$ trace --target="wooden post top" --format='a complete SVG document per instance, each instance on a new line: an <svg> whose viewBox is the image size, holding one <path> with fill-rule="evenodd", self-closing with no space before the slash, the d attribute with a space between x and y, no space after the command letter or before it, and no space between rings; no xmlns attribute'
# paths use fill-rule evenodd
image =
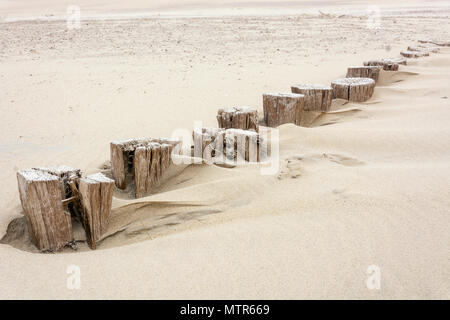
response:
<svg viewBox="0 0 450 320"><path fill-rule="evenodd" d="M136 148L141 147L146 147L151 145L162 144L168 144L174 146L180 143L181 141L177 139L161 138L139 138L135 139L130 139L118 140L111 142L111 145L114 146L121 148L124 151L134 151Z"/></svg>
<svg viewBox="0 0 450 320"><path fill-rule="evenodd" d="M257 109L255 107L245 106L234 106L236 107L226 108L222 108L218 109L218 114L225 113L223 112L232 113L237 112L252 113L257 112Z"/></svg>
<svg viewBox="0 0 450 320"><path fill-rule="evenodd" d="M18 176L19 175L28 182L35 181L47 181L58 180L60 179L56 176L49 173L45 172L35 169L27 169L16 172Z"/></svg>
<svg viewBox="0 0 450 320"><path fill-rule="evenodd" d="M298 84L300 85L295 85L291 86L291 88L301 90L332 90L331 86L316 84Z"/></svg>
<svg viewBox="0 0 450 320"><path fill-rule="evenodd" d="M375 82L373 79L369 78L341 78L332 81L332 84L338 85L357 86L361 86L375 84Z"/></svg>
<svg viewBox="0 0 450 320"><path fill-rule="evenodd" d="M300 99L305 97L305 95L304 94L290 93L265 93L264 92L263 97L272 97L285 98Z"/></svg>
<svg viewBox="0 0 450 320"><path fill-rule="evenodd" d="M382 67L378 65L376 66L351 66L347 68L350 69L363 69L376 70L380 70Z"/></svg>
<svg viewBox="0 0 450 320"><path fill-rule="evenodd" d="M111 179L105 176L104 174L100 173L95 173L82 178L80 179L87 183L114 183L114 180Z"/></svg>

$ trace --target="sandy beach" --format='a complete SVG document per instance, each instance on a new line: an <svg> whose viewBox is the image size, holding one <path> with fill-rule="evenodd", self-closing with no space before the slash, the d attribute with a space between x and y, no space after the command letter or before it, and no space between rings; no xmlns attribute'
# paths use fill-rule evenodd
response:
<svg viewBox="0 0 450 320"><path fill-rule="evenodd" d="M0 107L2 135L0 139L0 262L0 299L450 299L450 47L444 47L427 57L411 59L396 72L382 71L373 96L363 103L333 101L332 111L316 115L307 128L288 123L279 127L279 172L263 176L257 163L229 168L211 165L182 166L148 198L132 199L122 192L115 191L109 227L96 251L90 250L77 229L78 250L67 249L55 254L42 254L32 245L24 229L24 219L17 186L16 171L30 167L66 164L89 174L108 170L111 140L140 137L170 137L176 129L192 131L195 121L215 128L218 107L253 106L261 113L263 92L290 92L291 85L306 83L330 84L333 79L345 77L347 68L374 59L394 57L420 39L441 39L449 34L450 6L440 1L406 1L396 5L386 1L310 2L239 1L189 2L179 0L163 1L77 1L82 13L80 29L68 29L64 16L69 2L50 0L1 2L0 10ZM81 288L73 291L67 287L67 267L76 264L81 269ZM381 288L373 291L366 286L368 266L378 266L381 273ZM366 10L373 4L380 5L380 28L368 28ZM7 233L10 222L16 220L16 228Z"/></svg>

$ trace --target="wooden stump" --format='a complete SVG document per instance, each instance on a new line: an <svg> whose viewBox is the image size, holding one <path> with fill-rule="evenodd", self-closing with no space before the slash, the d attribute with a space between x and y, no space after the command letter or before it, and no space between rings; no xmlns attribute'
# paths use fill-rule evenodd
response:
<svg viewBox="0 0 450 320"><path fill-rule="evenodd" d="M215 161L218 161L218 158L223 156L223 149L224 141L225 129L221 128L195 128L193 132L194 150L194 156L197 158L204 159L206 163L211 164Z"/></svg>
<svg viewBox="0 0 450 320"><path fill-rule="evenodd" d="M80 170L64 166L56 167L39 167L17 172L20 197L26 218L30 235L33 243L42 251L56 251L65 246L73 243L72 223L70 218L75 217L81 222L85 230L89 246L95 250L96 242L106 230L111 209L114 181L99 173L82 178Z"/></svg>
<svg viewBox="0 0 450 320"><path fill-rule="evenodd" d="M401 57L397 57L395 58L381 59L384 61L390 61L394 63L396 63L400 65L407 65L407 60L405 58Z"/></svg>
<svg viewBox="0 0 450 320"><path fill-rule="evenodd" d="M225 158L229 161L246 162L256 162L260 161L260 156L264 147L262 144L262 138L256 131L250 130L245 130L232 128L228 129L214 128L198 128L193 131L194 145L194 153L196 157L200 157L205 160L205 162L209 164L225 162Z"/></svg>
<svg viewBox="0 0 450 320"><path fill-rule="evenodd" d="M292 93L301 94L305 96L304 100L305 99L303 111L315 111L324 112L329 111L331 107L332 97L332 89L330 86L314 85L308 85L300 85L292 86L291 89Z"/></svg>
<svg viewBox="0 0 450 320"><path fill-rule="evenodd" d="M431 52L436 53L440 51L440 47L433 44L425 43L420 43L416 46L412 46L408 47L408 50L411 51L427 51ZM420 50L415 50L418 49Z"/></svg>
<svg viewBox="0 0 450 320"><path fill-rule="evenodd" d="M135 152L134 161L134 169L135 193L136 199L150 194L153 185L157 183L162 177L169 165L170 156L169 151L169 144L162 144L155 142L147 145L138 147Z"/></svg>
<svg viewBox="0 0 450 320"><path fill-rule="evenodd" d="M285 123L293 123L297 125L301 125L300 124L305 103L305 96L302 94L279 94L269 94L263 94L263 100L264 118L265 122L268 127L276 127Z"/></svg>
<svg viewBox="0 0 450 320"><path fill-rule="evenodd" d="M424 46L418 45L420 46L408 46L408 51L417 52L415 51L420 52L437 53L438 53L440 49L439 47Z"/></svg>
<svg viewBox="0 0 450 320"><path fill-rule="evenodd" d="M434 44L438 46L445 46L450 47L450 41L435 41L431 43Z"/></svg>
<svg viewBox="0 0 450 320"><path fill-rule="evenodd" d="M121 141L111 143L111 167L113 176L116 186L120 189L125 189L127 185L127 177L134 174L135 192L136 199L142 197L150 193L153 185L160 181L164 173L168 168L171 163L171 156L173 149L181 142L177 140L165 139L134 139Z"/></svg>
<svg viewBox="0 0 450 320"><path fill-rule="evenodd" d="M418 51L401 51L400 54L405 57L408 58L416 58L420 57L429 56L429 54L428 52Z"/></svg>
<svg viewBox="0 0 450 320"><path fill-rule="evenodd" d="M380 66L354 66L348 68L346 77L349 78L370 78L377 82L378 80L381 68Z"/></svg>
<svg viewBox="0 0 450 320"><path fill-rule="evenodd" d="M126 189L126 177L129 170L130 169L131 159L135 150L137 146L145 142L145 139L128 139L130 140L116 141L110 143L111 159L111 169L114 181L118 189Z"/></svg>
<svg viewBox="0 0 450 320"><path fill-rule="evenodd" d="M385 59L376 60L372 60L364 62L364 66L380 66L386 71L397 71L399 67L400 64L405 65L407 63L405 58L383 58Z"/></svg>
<svg viewBox="0 0 450 320"><path fill-rule="evenodd" d="M426 44L431 44L439 46L450 46L450 41L438 40L420 39L422 40L418 40L419 43Z"/></svg>
<svg viewBox="0 0 450 320"><path fill-rule="evenodd" d="M237 129L227 129L225 132L225 143L224 147L226 151L226 156L228 160L237 161L237 163L250 162L260 162L260 157L259 153L260 149L260 137L256 132L252 131Z"/></svg>
<svg viewBox="0 0 450 320"><path fill-rule="evenodd" d="M374 79L366 78L343 78L332 81L331 85L333 89L333 94L335 98L339 98L357 102L362 102L368 100L372 95L374 91L375 83Z"/></svg>
<svg viewBox="0 0 450 320"><path fill-rule="evenodd" d="M219 128L223 128L227 129L230 128L234 128L246 130L253 130L258 131L259 129L257 110L251 107L234 107L227 109L219 109L218 112L217 119Z"/></svg>
<svg viewBox="0 0 450 320"><path fill-rule="evenodd" d="M63 184L60 177L45 171L34 169L18 171L17 176L21 202L27 222L28 228L32 242L40 251L56 251L73 242L73 238L71 216L69 212L64 210L63 203L65 196ZM61 170L61 175L66 175Z"/></svg>
<svg viewBox="0 0 450 320"><path fill-rule="evenodd" d="M85 230L88 243L91 249L96 249L96 243L107 229L111 210L113 192L114 188L114 181L106 177L101 173L97 173L86 177L79 180L79 194L81 205L83 209L82 218L82 223Z"/></svg>

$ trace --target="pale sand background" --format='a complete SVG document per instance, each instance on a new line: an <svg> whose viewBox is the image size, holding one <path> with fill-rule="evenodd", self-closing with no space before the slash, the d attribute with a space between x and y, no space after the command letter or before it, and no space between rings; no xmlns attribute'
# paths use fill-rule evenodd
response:
<svg viewBox="0 0 450 320"><path fill-rule="evenodd" d="M157 195L133 203L117 193L109 234L97 251L90 251L81 243L79 253L38 254L22 239L0 246L0 298L450 298L450 146L450 47L430 57L412 60L395 75L384 73L372 99L364 104L347 104L350 111L324 115L310 129L286 125L280 128L281 173L275 176L261 176L257 166L229 169L204 166L189 167L166 184ZM81 168L86 173L96 172L109 157L109 143L112 139L146 136L169 136L176 127L191 130L194 120L202 120L205 125L216 126L215 115L219 106L252 105L262 110L262 92L289 91L290 85L305 82L327 83L345 75L346 67L371 58L397 56L399 51L420 38L437 38L449 33L448 9L439 2L408 3L398 10L408 16L391 13L382 16L382 28L377 31L366 29L366 17L348 16L338 18L343 8L332 4L301 3L309 14L282 16L217 16L217 12L237 10L238 4L208 6L196 3L196 13L175 1L165 3L187 16L215 10L215 17L94 21L84 22L80 30L67 30L64 21L41 22L29 21L0 24L0 102L2 135L0 139L0 235L4 234L10 221L21 216L15 172L32 166L64 164ZM2 1L1 12L10 18L64 13L56 1ZM90 4L88 12L109 14L125 11L172 11L140 1L128 1L126 7L115 2ZM72 263L81 266L81 291L66 289L66 267ZM367 266L377 264L382 272L381 291L366 289ZM260 2L246 5L249 14L267 7ZM359 2L353 7L364 13L368 3ZM338 13L334 16L317 16L317 11ZM419 17L413 17L415 8L426 8Z"/></svg>

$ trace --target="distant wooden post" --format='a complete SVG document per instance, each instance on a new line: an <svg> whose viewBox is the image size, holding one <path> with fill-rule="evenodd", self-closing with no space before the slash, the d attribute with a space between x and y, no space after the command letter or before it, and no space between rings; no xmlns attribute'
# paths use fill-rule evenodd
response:
<svg viewBox="0 0 450 320"><path fill-rule="evenodd" d="M417 46L408 46L407 50L410 51L415 52L413 51L421 52L425 52L438 53L440 50L440 48L435 46L426 46L422 44L421 46L420 44Z"/></svg>
<svg viewBox="0 0 450 320"><path fill-rule="evenodd" d="M381 68L380 66L354 66L348 68L346 77L349 78L370 78L377 82L378 80Z"/></svg>
<svg viewBox="0 0 450 320"><path fill-rule="evenodd" d="M325 112L330 110L332 101L332 89L330 86L314 85L297 85L291 87L292 93L303 94L305 97L304 111L314 111Z"/></svg>
<svg viewBox="0 0 450 320"><path fill-rule="evenodd" d="M333 93L334 97L349 100L349 101L362 102L368 100L372 95L374 91L375 83L374 79L366 78L343 78L332 81L331 85L333 88Z"/></svg>
<svg viewBox="0 0 450 320"><path fill-rule="evenodd" d="M82 208L82 223L86 233L88 244L92 249L96 249L96 243L107 229L111 210L113 192L114 190L114 181L106 177L101 173L97 173L86 177L79 180L79 195Z"/></svg>
<svg viewBox="0 0 450 320"><path fill-rule="evenodd" d="M258 131L259 129L257 109L250 107L234 107L227 109L219 109L218 112L217 119L219 128L225 128L223 129L234 128L246 130L253 130Z"/></svg>
<svg viewBox="0 0 450 320"><path fill-rule="evenodd" d="M265 122L268 127L276 127L285 123L293 123L297 125L300 125L305 102L305 97L303 94L287 93L268 93L263 95L263 100L264 118Z"/></svg>
<svg viewBox="0 0 450 320"><path fill-rule="evenodd" d="M417 58L422 57L429 56L429 52L417 51L401 51L400 54L405 57L408 58Z"/></svg>
<svg viewBox="0 0 450 320"><path fill-rule="evenodd" d="M160 181L171 162L171 154L174 148L181 142L177 140L165 139L149 139L133 139L113 142L110 144L111 150L111 165L112 173L116 186L121 189L125 189L127 185L127 175L134 175L135 193L136 199L148 195L151 191L153 185Z"/></svg>
<svg viewBox="0 0 450 320"><path fill-rule="evenodd" d="M400 64L404 65L408 64L405 58L383 58L385 59L376 60L372 60L364 62L364 66L380 66L386 71L396 71L400 68L399 67Z"/></svg>
<svg viewBox="0 0 450 320"><path fill-rule="evenodd" d="M418 40L418 42L424 44L424 43L433 44L439 46L450 46L450 41L439 40L421 39L422 40Z"/></svg>
<svg viewBox="0 0 450 320"><path fill-rule="evenodd" d="M56 251L73 242L72 226L70 213L64 209L63 204L65 197L64 186L61 178L48 172L36 169L22 170L17 173L20 198L26 219L30 236L33 243L40 251ZM59 172L64 175L63 171Z"/></svg>

